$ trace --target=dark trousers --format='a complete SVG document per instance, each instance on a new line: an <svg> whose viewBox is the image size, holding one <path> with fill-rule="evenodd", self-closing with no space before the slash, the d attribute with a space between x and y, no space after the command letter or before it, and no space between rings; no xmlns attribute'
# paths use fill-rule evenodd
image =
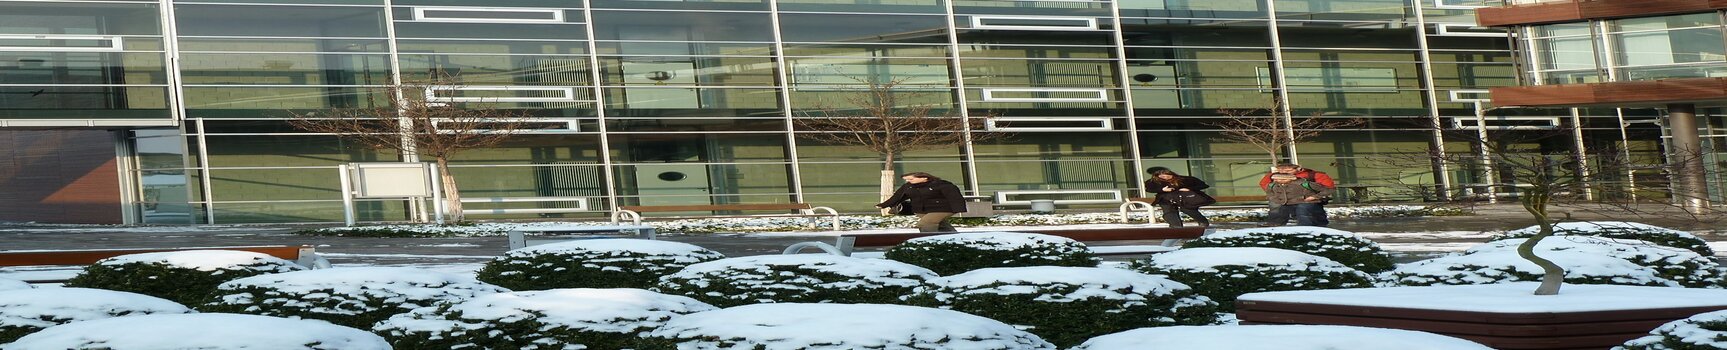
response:
<svg viewBox="0 0 1727 350"><path fill-rule="evenodd" d="M1209 220L1196 208L1185 208L1170 204L1159 204L1163 219L1169 227L1183 227L1183 222L1180 214L1184 214L1193 219L1196 224L1202 227L1209 227Z"/></svg>
<svg viewBox="0 0 1727 350"><path fill-rule="evenodd" d="M1265 223L1270 226L1280 226L1288 224L1289 218L1294 215L1298 226L1328 226L1329 222L1322 203L1300 203L1292 205L1275 205L1271 206Z"/></svg>

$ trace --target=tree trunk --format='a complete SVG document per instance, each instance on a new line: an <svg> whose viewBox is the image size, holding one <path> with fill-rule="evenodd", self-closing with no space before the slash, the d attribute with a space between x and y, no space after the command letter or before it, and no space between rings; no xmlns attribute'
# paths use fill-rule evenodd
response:
<svg viewBox="0 0 1727 350"><path fill-rule="evenodd" d="M1562 285L1565 272L1561 267L1549 260L1540 257L1535 254L1534 250L1539 241L1554 234L1554 224L1551 220L1547 211L1547 206L1550 193L1536 189L1532 189L1523 196L1521 201L1525 209L1536 218L1540 231L1528 239L1517 248L1519 256L1539 266L1543 269L1542 281L1538 288L1534 291L1534 295L1557 295Z"/></svg>
<svg viewBox="0 0 1727 350"><path fill-rule="evenodd" d="M450 173L447 158L443 157L436 157L436 165L438 170L442 188L445 192L446 214L451 222L458 222L463 221L461 198L454 176Z"/></svg>

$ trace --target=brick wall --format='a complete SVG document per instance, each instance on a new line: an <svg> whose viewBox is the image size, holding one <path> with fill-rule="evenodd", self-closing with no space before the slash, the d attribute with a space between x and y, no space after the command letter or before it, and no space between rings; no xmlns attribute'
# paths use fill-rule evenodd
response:
<svg viewBox="0 0 1727 350"><path fill-rule="evenodd" d="M0 131L0 221L27 221L61 223L116 224L122 222L118 173L111 133L107 131Z"/></svg>

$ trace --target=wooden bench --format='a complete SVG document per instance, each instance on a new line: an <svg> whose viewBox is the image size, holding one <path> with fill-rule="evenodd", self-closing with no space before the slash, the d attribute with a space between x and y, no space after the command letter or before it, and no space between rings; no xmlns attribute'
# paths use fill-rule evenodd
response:
<svg viewBox="0 0 1727 350"><path fill-rule="evenodd" d="M1143 246L1134 246L1138 249L1096 249L1110 246L1101 246L1093 247L1093 252L1102 255L1123 255L1152 253L1173 250L1182 240L1198 238L1206 233L1207 229L1203 227L1123 227L1121 228L1075 229L1043 229L1022 231L1064 237L1083 242L1143 240L1162 240L1161 244L1153 249ZM953 231L933 233L852 234L843 234L837 237L833 244L822 242L803 242L794 244L786 248L782 254L797 254L807 248L816 248L835 255L850 256L858 247L888 247L900 244L910 239L954 233Z"/></svg>
<svg viewBox="0 0 1727 350"><path fill-rule="evenodd" d="M834 209L827 207L815 206L805 203L771 203L769 204L738 204L692 205L643 206L621 206L611 215L611 222L616 224L626 220L630 221L632 225L641 225L643 218L642 213L655 212L691 212L746 211L795 210L799 213L739 215L710 215L659 217L666 219L699 218L745 218L768 217L811 217L810 228L816 228L820 222L820 217L829 217L832 229L837 231L841 229L839 215ZM817 213L823 210L827 213Z"/></svg>
<svg viewBox="0 0 1727 350"><path fill-rule="evenodd" d="M633 235L637 238L653 240L657 238L654 226L644 225L553 225L545 226L519 227L508 231L509 250L513 250L533 245L553 243L585 238L597 238L592 236L557 238L549 238L542 236L532 238L528 237L528 233L551 234L582 234L605 233L624 233Z"/></svg>
<svg viewBox="0 0 1727 350"><path fill-rule="evenodd" d="M193 247L80 250L43 250L21 251L0 251L0 267L47 266L90 265L104 259L124 255L150 253L201 250L227 250L257 252L288 260L309 268L330 268L329 262L317 254L313 246L275 246ZM36 279L25 282L38 283L64 282L63 280Z"/></svg>

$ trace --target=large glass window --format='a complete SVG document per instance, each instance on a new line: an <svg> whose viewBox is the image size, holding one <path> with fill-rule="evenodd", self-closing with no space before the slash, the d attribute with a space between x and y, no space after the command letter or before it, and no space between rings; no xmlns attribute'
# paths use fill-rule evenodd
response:
<svg viewBox="0 0 1727 350"><path fill-rule="evenodd" d="M384 37L383 9L369 7L256 6L198 5L176 5L176 12L179 34L185 36L263 36L286 37Z"/></svg>
<svg viewBox="0 0 1727 350"><path fill-rule="evenodd" d="M1538 61L1537 73L1543 77L1542 82L1549 84L1561 84L1595 82L1602 80L1598 70L1600 66L1594 40L1591 35L1591 23L1570 23L1566 24L1543 25L1532 28L1535 37L1531 39Z"/></svg>
<svg viewBox="0 0 1727 350"><path fill-rule="evenodd" d="M1715 13L1626 19L1607 21L1608 38L1613 48L1620 80L1650 80L1666 78L1683 78L1727 76L1727 44L1724 40L1719 14Z"/></svg>

